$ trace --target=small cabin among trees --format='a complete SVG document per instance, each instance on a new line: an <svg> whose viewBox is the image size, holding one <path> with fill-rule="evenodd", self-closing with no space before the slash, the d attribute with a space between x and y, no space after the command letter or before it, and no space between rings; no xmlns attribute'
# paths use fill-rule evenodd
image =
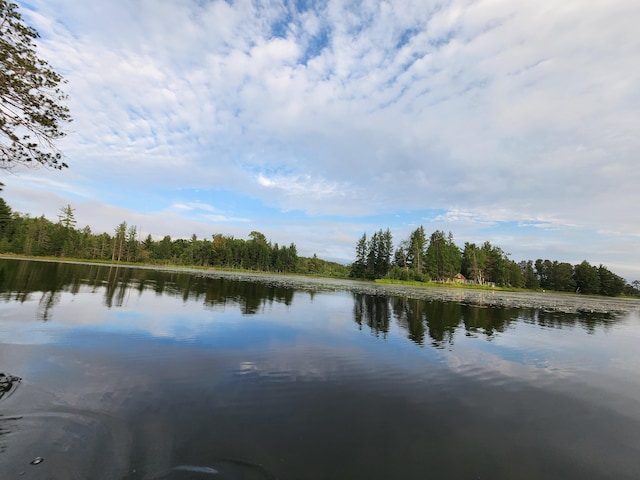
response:
<svg viewBox="0 0 640 480"><path fill-rule="evenodd" d="M467 280L465 276L461 273L457 273L453 278L452 281L455 283L461 283L466 284L467 282Z"/></svg>

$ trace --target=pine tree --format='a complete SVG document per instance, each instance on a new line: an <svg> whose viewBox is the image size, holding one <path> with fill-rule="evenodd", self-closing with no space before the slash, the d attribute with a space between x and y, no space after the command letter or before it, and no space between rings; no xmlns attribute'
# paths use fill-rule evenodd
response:
<svg viewBox="0 0 640 480"><path fill-rule="evenodd" d="M34 41L39 37L37 31L24 23L16 4L5 0L0 0L0 168L9 168L18 163L27 164L36 163L59 169L67 167L55 145L55 141L64 136L62 124L71 121L69 111L63 102L68 98L58 86L65 81L53 70L47 62L38 57Z"/></svg>

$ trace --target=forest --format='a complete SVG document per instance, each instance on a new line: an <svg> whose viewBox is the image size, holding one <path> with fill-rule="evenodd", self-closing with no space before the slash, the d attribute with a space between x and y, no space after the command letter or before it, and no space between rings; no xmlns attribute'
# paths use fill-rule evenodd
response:
<svg viewBox="0 0 640 480"><path fill-rule="evenodd" d="M57 221L53 222L43 216L33 217L16 212L0 197L0 254L8 254L68 258L101 261L211 267L257 271L307 274L337 277L348 277L350 267L337 263L323 260L314 255L310 258L298 256L296 244L284 245L273 244L261 233L256 231L250 232L248 241L221 234L214 234L209 238L200 239L194 234L188 239L173 239L167 235L156 241L149 235L140 240L136 226L123 222L115 227L112 236L108 233L94 234L89 226L78 229L73 209L69 204L59 210Z"/></svg>
<svg viewBox="0 0 640 480"><path fill-rule="evenodd" d="M395 247L390 230L380 230L369 237L364 233L355 247L356 258L350 266L321 259L314 255L310 258L298 255L296 244L282 245L270 242L261 232L252 231L247 240L217 233L201 240L194 234L188 239L173 239L168 235L157 241L150 234L141 240L136 225L129 225L124 221L115 227L113 233L94 234L89 226L78 228L73 209L70 205L60 208L56 222L42 216L34 217L16 212L0 197L0 254L53 257L98 261L210 267L268 272L291 273L372 280L381 279L421 282L457 283L616 296L624 294L640 296L640 281L630 284L603 265L594 266L585 260L578 265L545 259L529 260L516 263L500 248L487 241L480 245L466 242L462 249L455 244L452 234L437 230L428 237L421 225Z"/></svg>
<svg viewBox="0 0 640 480"><path fill-rule="evenodd" d="M465 242L463 249L454 244L452 232L447 233L437 230L428 237L421 225L394 249L390 230L380 230L369 237L364 233L356 245L356 257L350 273L352 278L373 279L387 278L408 281L426 282L431 281L447 283L453 282L469 284L556 291L611 296L640 294L640 280L630 284L603 265L594 266L585 260L578 265L546 259L531 260L516 262L510 259L508 253L486 241L481 245Z"/></svg>

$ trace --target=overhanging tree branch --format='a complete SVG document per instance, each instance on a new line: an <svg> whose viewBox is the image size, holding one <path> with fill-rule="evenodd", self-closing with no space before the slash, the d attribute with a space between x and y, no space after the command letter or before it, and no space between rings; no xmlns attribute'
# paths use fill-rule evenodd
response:
<svg viewBox="0 0 640 480"><path fill-rule="evenodd" d="M5 0L0 0L0 168L6 169L18 164L38 164L59 169L66 168L67 164L62 161L62 155L54 143L66 135L61 126L71 121L68 108L64 103L68 98L60 88L60 84L65 83L64 79L50 67L48 63L37 56L34 42L39 36L36 30L24 23L16 5Z"/></svg>

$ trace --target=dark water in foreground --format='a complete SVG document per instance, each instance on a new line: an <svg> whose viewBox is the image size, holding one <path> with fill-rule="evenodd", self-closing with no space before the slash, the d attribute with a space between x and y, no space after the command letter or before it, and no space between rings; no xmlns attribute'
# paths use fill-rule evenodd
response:
<svg viewBox="0 0 640 480"><path fill-rule="evenodd" d="M0 260L0 477L4 479L320 479L640 479L640 319L636 314L623 317L547 314L534 310L476 308L454 304L331 292L286 289L265 284L136 269Z"/></svg>

